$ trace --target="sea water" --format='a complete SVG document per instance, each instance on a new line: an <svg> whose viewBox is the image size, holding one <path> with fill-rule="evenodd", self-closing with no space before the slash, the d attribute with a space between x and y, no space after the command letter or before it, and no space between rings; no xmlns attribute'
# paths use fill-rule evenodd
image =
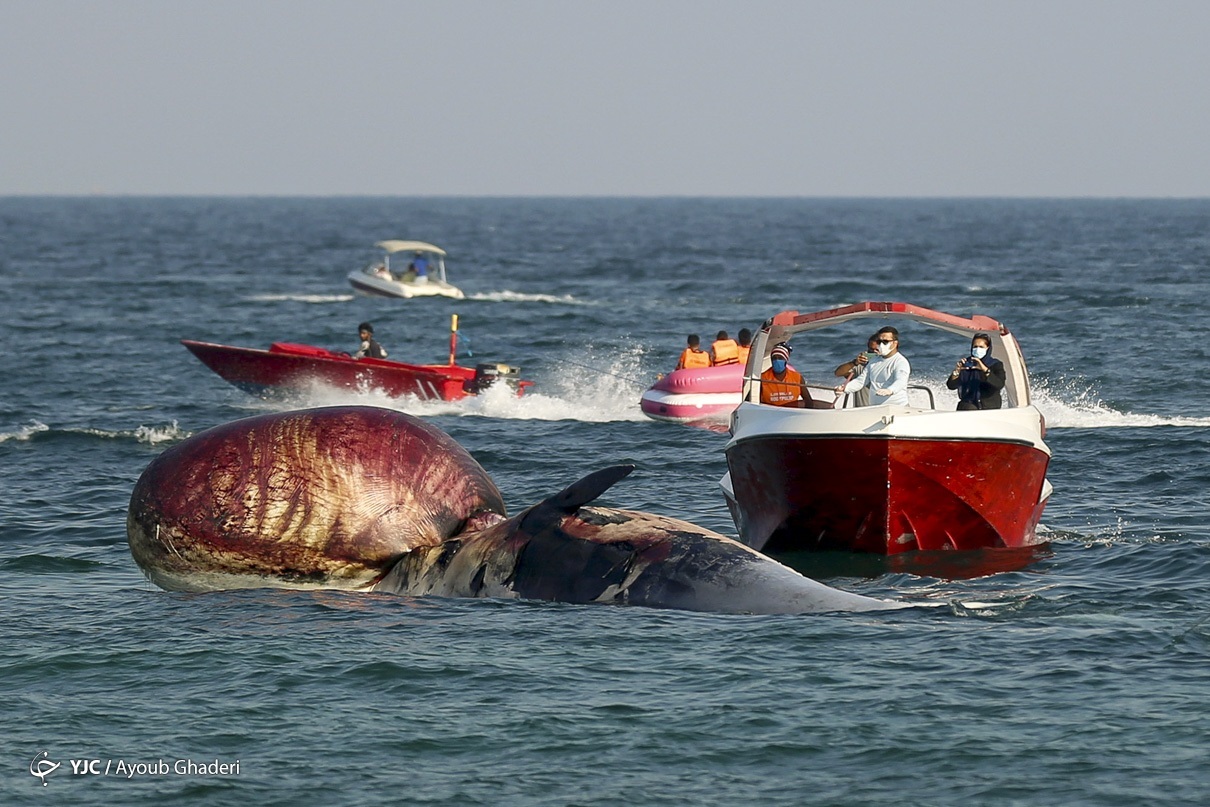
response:
<svg viewBox="0 0 1210 807"><path fill-rule="evenodd" d="M5 610L0 647L0 804L563 805L917 804L924 805L1193 805L1210 803L1210 390L1205 301L1210 298L1210 202L1202 200L1009 200L0 198L0 584ZM719 487L726 434L647 420L637 407L642 389L673 366L688 334L754 328L780 310L810 311L865 300L894 300L1003 321L1021 342L1048 430L1054 493L1040 528L1050 547L1024 569L969 578L834 566L824 582L872 596L943 602L943 607L874 614L731 616L619 607L270 590L169 594L146 582L126 548L125 511L135 479L160 451L217 423L293 407L369 402L417 415L450 433L491 473L513 512L608 464L635 463L636 473L607 492L602 503L674 516L734 536ZM355 349L357 323L368 319L394 359L445 361L450 315L459 314L465 362L519 364L534 393L518 400L501 390L459 403L428 403L315 388L286 401L262 402L227 385L178 344L182 337L259 348L277 340ZM449 276L468 299L386 300L354 296L345 275L376 258L376 240L419 238L447 248ZM967 343L939 332L905 329L902 350L943 407L954 402L943 381ZM823 379L864 345L866 333L837 333L793 358L808 379Z"/></svg>

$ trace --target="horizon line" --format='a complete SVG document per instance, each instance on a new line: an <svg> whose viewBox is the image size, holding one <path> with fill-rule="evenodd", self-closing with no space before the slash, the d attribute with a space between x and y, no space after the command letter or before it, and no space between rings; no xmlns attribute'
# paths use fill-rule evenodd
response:
<svg viewBox="0 0 1210 807"><path fill-rule="evenodd" d="M1012 200L1089 201L1144 200L1194 201L1210 199L1210 195L1157 195L1095 194L1077 195L981 194L927 194L913 195L835 194L709 194L669 193L665 194L559 193L510 194L506 193L462 194L330 193L193 193L148 192L30 193L0 193L0 199L192 199L510 199L569 199L628 200L638 199L721 200L884 200L940 201L949 200L976 201Z"/></svg>

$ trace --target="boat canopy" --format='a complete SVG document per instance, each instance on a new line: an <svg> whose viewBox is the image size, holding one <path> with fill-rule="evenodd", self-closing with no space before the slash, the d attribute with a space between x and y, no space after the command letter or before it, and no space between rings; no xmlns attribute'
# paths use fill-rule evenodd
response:
<svg viewBox="0 0 1210 807"><path fill-rule="evenodd" d="M748 373L748 380L758 380L760 373L769 366L769 353L774 345L787 340L794 334L859 319L911 320L948 332L970 336L980 332L988 334L994 356L1002 361L1006 370L1006 391L1016 406L1029 406L1031 400L1029 380L1023 355L1017 342L1006 326L992 318L981 315L965 318L902 302L862 302L851 305L802 315L797 311L783 311L765 322L753 342Z"/></svg>
<svg viewBox="0 0 1210 807"><path fill-rule="evenodd" d="M443 256L447 254L444 250L434 245L425 242L406 240L388 240L377 242L376 246L380 247L390 254L402 251L419 251L432 253Z"/></svg>

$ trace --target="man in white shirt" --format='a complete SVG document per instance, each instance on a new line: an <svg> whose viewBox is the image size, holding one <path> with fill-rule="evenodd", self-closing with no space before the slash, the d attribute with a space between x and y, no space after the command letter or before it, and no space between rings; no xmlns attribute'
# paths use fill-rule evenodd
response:
<svg viewBox="0 0 1210 807"><path fill-rule="evenodd" d="M871 406L886 404L909 406L907 391L910 374L910 363L899 351L899 335L896 328L888 326L878 331L875 338L877 356L871 359L855 378L836 388L837 393L848 393L865 387L869 389Z"/></svg>

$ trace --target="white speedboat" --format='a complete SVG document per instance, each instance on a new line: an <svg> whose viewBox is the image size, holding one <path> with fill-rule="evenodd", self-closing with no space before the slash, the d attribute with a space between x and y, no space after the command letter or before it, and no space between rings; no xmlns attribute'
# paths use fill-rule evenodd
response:
<svg viewBox="0 0 1210 807"><path fill-rule="evenodd" d="M899 302L866 302L813 313L783 312L766 322L755 338L745 374L743 401L732 415L731 438L725 449L728 471L720 482L742 541L759 550L776 553L824 550L895 555L911 551L1023 549L1044 543L1035 531L1052 489L1045 476L1051 453L1044 441L1045 425L1041 412L1032 405L1024 355L1006 326L984 315L965 318ZM861 322L861 339L872 330L895 321L918 323L969 339L978 332L989 335L992 356L1003 363L1006 375L1002 408L971 411L937 408L928 387L908 385L910 405L852 406L851 394L833 400L833 384L812 390L813 407L795 408L760 403L761 373L770 367L770 352L776 344L794 339L810 343L813 330L843 323ZM954 343L955 352L968 349L968 342Z"/></svg>
<svg viewBox="0 0 1210 807"><path fill-rule="evenodd" d="M375 244L384 250L384 258L360 270L355 270L348 275L349 282L357 291L367 295L404 298L441 296L456 299L464 299L465 295L460 289L450 284L447 279L444 259L447 252L436 246L422 241L388 240ZM402 252L411 253L406 266L400 267L401 262L397 257L392 266L392 256Z"/></svg>

